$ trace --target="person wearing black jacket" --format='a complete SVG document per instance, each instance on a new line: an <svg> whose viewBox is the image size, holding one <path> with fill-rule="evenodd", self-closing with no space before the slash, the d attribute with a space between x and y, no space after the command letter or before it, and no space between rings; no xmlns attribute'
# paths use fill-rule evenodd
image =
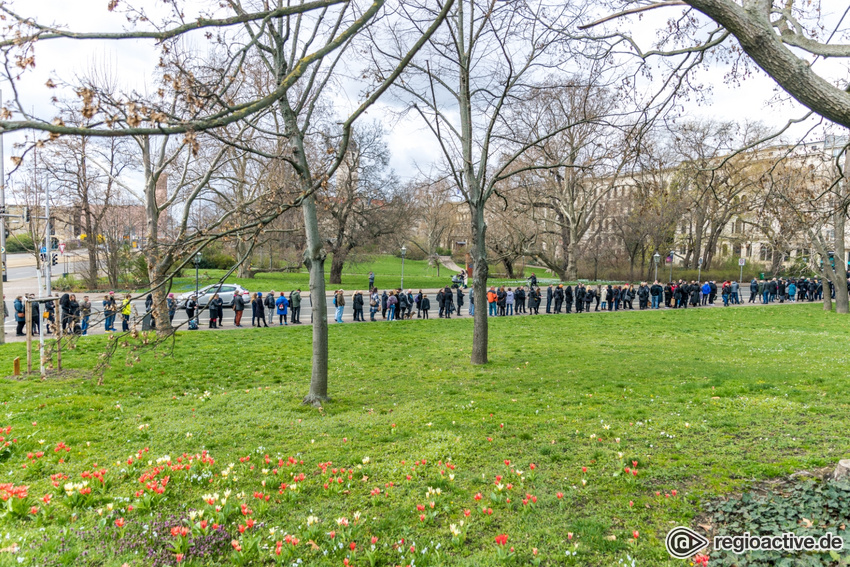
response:
<svg viewBox="0 0 850 567"><path fill-rule="evenodd" d="M777 294L779 297L780 303L784 303L786 296L786 283L784 279L781 279L777 285Z"/></svg>
<svg viewBox="0 0 850 567"><path fill-rule="evenodd" d="M591 305L594 299L595 295L595 291L591 288L587 288L585 291L584 301L585 305L585 311L590 312Z"/></svg>
<svg viewBox="0 0 850 567"><path fill-rule="evenodd" d="M356 291L353 297L352 303L354 312L354 321L366 321L363 317L363 308L364 302L362 294L360 291Z"/></svg>
<svg viewBox="0 0 850 567"><path fill-rule="evenodd" d="M245 303L241 293L237 292L234 296L233 308L235 316L234 319L234 325L241 328L241 320L243 313L245 309Z"/></svg>
<svg viewBox="0 0 850 567"><path fill-rule="evenodd" d="M63 332L67 334L68 332L68 326L70 322L70 318L69 307L70 297L68 293L64 293L61 297L59 301L59 324Z"/></svg>
<svg viewBox="0 0 850 567"><path fill-rule="evenodd" d="M506 316L506 304L507 294L503 287L499 287L497 294L497 304L499 316Z"/></svg>
<svg viewBox="0 0 850 567"><path fill-rule="evenodd" d="M439 289L436 295L436 302L437 300L439 310L438 315L439 318L443 318L445 305L444 298L444 293L443 289Z"/></svg>
<svg viewBox="0 0 850 567"><path fill-rule="evenodd" d="M427 294L423 294L420 301L420 307L422 315L422 318L427 319L429 318L430 301L427 296Z"/></svg>
<svg viewBox="0 0 850 567"><path fill-rule="evenodd" d="M561 313L561 310L564 299L564 290L562 284L559 284L554 292L554 300L555 302L554 313L559 314Z"/></svg>
<svg viewBox="0 0 850 567"><path fill-rule="evenodd" d="M575 295L574 293L576 308L576 313L581 313L584 307L584 301L586 293L585 287L581 284L577 284L575 290Z"/></svg>
<svg viewBox="0 0 850 567"><path fill-rule="evenodd" d="M526 293L523 286L519 286L514 293L516 313L526 313L525 304L526 297Z"/></svg>
<svg viewBox="0 0 850 567"><path fill-rule="evenodd" d="M31 335L36 335L40 334L40 327L41 321L39 304L34 301L30 301L30 317ZM34 299L34 295L30 293L29 298L30 300Z"/></svg>
<svg viewBox="0 0 850 567"><path fill-rule="evenodd" d="M453 294L450 287L447 285L443 291L443 300L444 304L445 318L451 318L451 314L454 310Z"/></svg>
<svg viewBox="0 0 850 567"><path fill-rule="evenodd" d="M716 282L712 280L709 283L710 290L708 303L713 305L715 300L717 296L717 287Z"/></svg>
<svg viewBox="0 0 850 567"><path fill-rule="evenodd" d="M750 283L750 297L748 303L755 303L758 295L758 282L754 277Z"/></svg>
<svg viewBox="0 0 850 567"><path fill-rule="evenodd" d="M274 317L276 308L275 299L275 291L273 290L264 298L264 305L267 310L268 308L269 314L268 321L270 325L273 325Z"/></svg>
<svg viewBox="0 0 850 567"><path fill-rule="evenodd" d="M639 300L639 309L643 310L647 309L650 293L650 291L645 282L641 282L641 283L637 291L637 296Z"/></svg>
<svg viewBox="0 0 850 567"><path fill-rule="evenodd" d="M650 293L652 304L652 309L659 309L664 290L657 279L650 288Z"/></svg>
<svg viewBox="0 0 850 567"><path fill-rule="evenodd" d="M554 291L552 285L550 284L547 289L546 294L546 313L549 314L551 313L551 308L552 302L554 295Z"/></svg>
<svg viewBox="0 0 850 567"><path fill-rule="evenodd" d="M671 304L674 295L672 287L672 282L668 282L663 288L664 294L664 301L667 308L671 308Z"/></svg>
<svg viewBox="0 0 850 567"><path fill-rule="evenodd" d="M457 310L458 316L460 316L462 307L464 304L464 295L461 287L458 287L456 292L457 298Z"/></svg>
<svg viewBox="0 0 850 567"><path fill-rule="evenodd" d="M215 329L218 328L218 322L222 314L223 306L223 301L216 292L211 299L208 306L209 314L209 328Z"/></svg>
<svg viewBox="0 0 850 567"><path fill-rule="evenodd" d="M570 314L572 310L573 299L574 301L573 291L571 286L567 285L564 290L565 313ZM578 306L577 309L578 312Z"/></svg>

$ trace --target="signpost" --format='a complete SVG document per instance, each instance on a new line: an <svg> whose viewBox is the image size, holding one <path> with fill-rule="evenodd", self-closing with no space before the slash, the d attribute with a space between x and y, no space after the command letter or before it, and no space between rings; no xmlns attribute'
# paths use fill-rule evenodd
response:
<svg viewBox="0 0 850 567"><path fill-rule="evenodd" d="M739 282L742 282L742 276L743 266L745 265L746 261L744 258L740 258L739 261L740 273L739 278Z"/></svg>

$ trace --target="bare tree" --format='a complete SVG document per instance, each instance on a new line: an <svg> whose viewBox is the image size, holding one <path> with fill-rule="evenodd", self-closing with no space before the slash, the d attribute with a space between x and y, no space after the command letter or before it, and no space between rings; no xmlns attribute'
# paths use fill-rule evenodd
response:
<svg viewBox="0 0 850 567"><path fill-rule="evenodd" d="M528 4L505 3L492 0L462 0L452 9L444 28L430 39L427 49L408 65L404 79L397 83L398 92L422 118L442 149L444 164L469 210L475 303L485 306L488 271L486 207L488 201L497 191L501 182L517 172L515 161L538 140L523 132L518 140L506 119L506 107L515 98L528 91L534 75L549 72L556 66L553 50L557 37L556 22L566 20L570 7L554 7L535 2ZM480 309L475 312L471 361L474 365L488 362L488 323L486 310ZM373 49L379 58L397 62L401 54L381 45L404 45L406 32L395 27L388 43L376 39ZM426 21L434 18L436 9L428 3L413 1L406 8Z"/></svg>
<svg viewBox="0 0 850 567"><path fill-rule="evenodd" d="M367 244L373 244L386 235L406 232L409 208L407 201L399 192L397 178L389 168L389 151L383 139L383 130L379 122L355 127L346 153L333 178L317 196L319 208L319 219L332 260L329 280L331 284L340 284L344 265L351 252Z"/></svg>
<svg viewBox="0 0 850 567"><path fill-rule="evenodd" d="M417 233L425 237L421 243L418 238L412 238L411 243L418 247L427 257L431 266L436 267L438 276L440 264L437 249L446 244L451 248L451 243L446 242L456 227L456 211L458 204L455 200L456 192L447 178L443 177L434 180L426 178L413 181L404 190L406 197L413 207L414 213L414 222L418 223Z"/></svg>
<svg viewBox="0 0 850 567"><path fill-rule="evenodd" d="M847 25L844 14L831 12L819 3L795 1L776 2L765 0L669 0L647 4L638 0L623 0L610 3L614 13L578 27L587 30L610 22L621 23L619 19L650 10L663 8L678 11L666 30L659 31L660 38L652 49L643 49L638 42L626 32L616 28L591 38L606 42L612 50L621 44L644 60L663 56L674 61L670 84L675 90L684 85L683 74L695 69L713 52L720 51L722 60L733 62L732 76L745 75L748 71L746 62L737 55L742 51L792 97L815 113L845 127L850 127L850 93L846 88L846 81L818 73L812 63L820 58L850 59L850 44L833 41L846 39ZM701 12L717 24L705 32L702 28L705 22L694 11Z"/></svg>

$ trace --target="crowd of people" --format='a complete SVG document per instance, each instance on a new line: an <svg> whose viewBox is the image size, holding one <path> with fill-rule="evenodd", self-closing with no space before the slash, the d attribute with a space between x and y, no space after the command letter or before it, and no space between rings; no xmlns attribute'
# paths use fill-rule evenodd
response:
<svg viewBox="0 0 850 567"><path fill-rule="evenodd" d="M659 281L617 285L565 284L550 284L542 290L533 272L527 284L516 287L490 286L486 292L488 315L496 317L523 314L538 314L545 300L545 313L556 314L576 312L634 310L636 301L638 309L683 308L714 305L719 296L724 306L742 304L742 285L736 281L680 281L663 284ZM350 296L354 322L366 321L364 314L368 303L369 321L376 321L379 314L382 320L391 321L415 318L431 319L432 301L427 292L399 289L379 291L374 285L374 274L370 273L370 291L353 291ZM816 278L784 278L754 279L749 284L749 303L763 303L823 300L824 283ZM251 326L258 327L277 325L301 324L300 316L302 299L300 287L287 294L283 292L253 293L249 302L252 315ZM48 334L56 333L57 307L53 302L37 302L33 294L16 296L13 305L17 336L24 336L28 317L32 335L38 335L42 324ZM91 318L95 311L87 294L78 301L75 294L64 293L58 301L58 323L65 334L88 334ZM466 278L455 276L450 284L434 293L433 302L438 318L458 317L468 298L468 315L475 315L474 295L471 288L465 293ZM190 329L197 329L204 313L211 329L225 326L224 301L216 293L205 306L200 307L194 294L186 302L185 309ZM113 291L103 296L101 313L105 331L115 331L116 317L121 316L122 331L130 331L132 308L130 293L119 300ZM342 323L346 305L346 292L340 289L333 292L334 322ZM248 306L241 295L235 294L231 308L234 313L233 326L242 328L241 319ZM153 298L149 293L144 301L148 328L156 327L152 312ZM173 321L178 307L174 293L167 295L168 316ZM835 298L834 286L828 281L828 292ZM5 317L11 316L4 298Z"/></svg>

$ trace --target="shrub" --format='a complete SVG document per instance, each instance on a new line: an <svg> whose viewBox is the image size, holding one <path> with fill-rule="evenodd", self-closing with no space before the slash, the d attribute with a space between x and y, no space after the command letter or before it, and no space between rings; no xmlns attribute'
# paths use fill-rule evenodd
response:
<svg viewBox="0 0 850 567"><path fill-rule="evenodd" d="M12 233L6 240L6 245L7 253L16 253L29 252L34 250L34 246L32 238L29 234L16 234Z"/></svg>

